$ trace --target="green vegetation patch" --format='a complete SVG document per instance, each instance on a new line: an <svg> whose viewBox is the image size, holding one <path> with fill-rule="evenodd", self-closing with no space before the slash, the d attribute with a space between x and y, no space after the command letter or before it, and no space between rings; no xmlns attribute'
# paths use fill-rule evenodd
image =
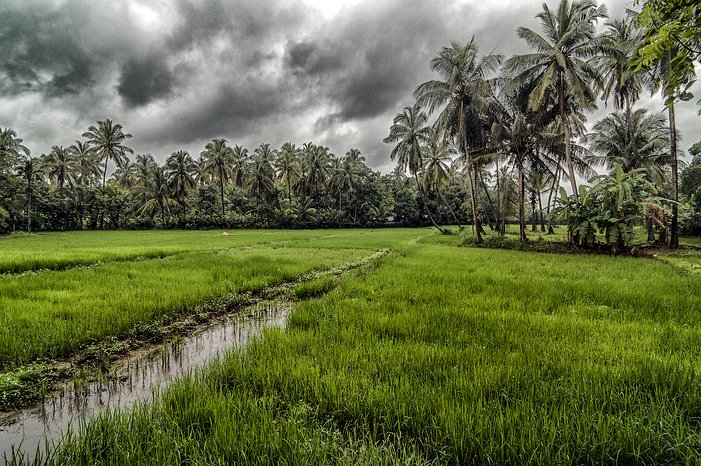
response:
<svg viewBox="0 0 701 466"><path fill-rule="evenodd" d="M101 340L109 336L125 334L135 327L146 327L153 322L178 316L209 300L231 294L255 291L284 282L311 271L324 269L351 261L367 254L365 250L343 249L282 248L278 249L238 249L224 254L219 250L182 253L159 260L109 263L96 267L6 278L0 281L0 367L25 364L39 358L57 358L66 356L81 345Z"/></svg>
<svg viewBox="0 0 701 466"><path fill-rule="evenodd" d="M263 338L172 387L151 406L143 405L132 411L106 414L89 424L81 437L71 439L48 461L53 464L78 464L87 462L190 463L400 464L404 463L513 464L691 463L699 461L701 398L699 367L701 356L701 283L698 278L660 262L601 256L575 256L418 245L398 254L373 272L344 281L338 291L300 305L293 311L285 331L269 330Z"/></svg>

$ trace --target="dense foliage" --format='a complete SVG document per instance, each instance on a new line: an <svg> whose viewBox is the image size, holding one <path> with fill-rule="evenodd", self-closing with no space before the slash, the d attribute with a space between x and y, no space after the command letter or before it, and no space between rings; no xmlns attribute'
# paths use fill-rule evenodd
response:
<svg viewBox="0 0 701 466"><path fill-rule="evenodd" d="M460 248L441 243L458 239L421 230L349 231L334 231L329 246L376 247L389 243L395 251L372 270L343 280L338 291L297 306L288 317L285 332L273 330L243 349L229 353L196 374L178 381L161 395L133 409L103 413L45 458L47 464L422 464L534 464L698 464L699 457L698 409L701 399L698 388L699 328L701 282L696 275L657 261L617 257L531 253ZM314 239L308 246L322 246ZM139 238L146 233L127 233Z"/></svg>
<svg viewBox="0 0 701 466"><path fill-rule="evenodd" d="M530 50L506 59L497 53L481 55L475 38L464 44L454 42L440 50L430 64L437 78L416 86L415 101L396 116L384 141L393 145L390 156L398 168L387 176L370 169L357 148L337 157L326 147L307 142L299 147L289 141L278 148L263 143L251 152L220 137L211 140L197 157L180 150L169 155L161 167L150 154L136 154L124 144L132 136L119 124L106 119L89 128L71 147L53 146L50 152L34 159L11 128L0 129L0 231L128 228L301 227L367 226L376 225L413 226L431 223L446 233L440 225L469 223L479 244L485 225L503 235L507 222L519 222L521 241L525 241L528 220L533 230L558 222L568 224L571 241L584 246L602 243L625 247L632 227L646 224L649 240L677 245L680 228L689 232L699 231L698 177L679 173L678 135L675 124L675 101L688 100L701 38L696 2L650 0L635 17L608 20L607 8L590 0L561 0L555 9L546 3L538 14L539 30L521 27L516 32ZM620 184L621 176L634 176L651 187L638 192L626 214L616 214L616 234L601 217L605 200L591 194L607 191L594 185ZM643 90L664 93L666 115L635 106ZM597 108L598 99L611 100L615 111L587 129L586 114ZM559 195L561 185L567 186L566 199ZM607 175L598 177L596 168L608 170ZM108 164L117 166L108 180ZM679 193L680 176L684 185Z"/></svg>
<svg viewBox="0 0 701 466"><path fill-rule="evenodd" d="M125 156L131 149L112 143L112 152L103 151L92 139L77 142L70 147L54 146L50 152L35 159L10 128L2 131L2 158L0 159L0 231L31 230L114 229L114 228L298 227L372 226L373 225L421 226L424 222L417 186L399 172L387 176L371 170L358 150L350 149L345 156L339 157L329 151L328 148L308 143L299 148L288 142L278 149L263 143L251 153L240 146L231 146L223 139L213 139L196 159L184 151L175 151L160 166L151 154L137 154L132 162ZM422 195L438 222L452 222L466 196L465 189L458 182L447 189L437 181ZM122 132L121 127L108 120L99 122L99 128L119 126L122 139L131 136ZM108 161L114 160L117 168L109 179L106 177ZM437 205L441 202L449 203L447 207Z"/></svg>

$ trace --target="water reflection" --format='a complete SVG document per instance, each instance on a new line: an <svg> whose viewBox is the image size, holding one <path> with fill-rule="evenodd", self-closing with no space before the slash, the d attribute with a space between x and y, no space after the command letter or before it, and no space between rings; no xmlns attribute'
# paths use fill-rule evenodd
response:
<svg viewBox="0 0 701 466"><path fill-rule="evenodd" d="M40 407L23 410L0 422L0 458L11 458L14 451L23 452L25 460L34 458L39 449L44 449L63 434L71 426L79 425L80 421L108 409L126 408L138 400L148 399L160 390L166 387L176 378L203 366L214 358L233 348L241 347L267 327L273 326L282 327L292 303L266 301L249 307L242 313L226 319L192 336L179 338L150 351L131 358L115 366L110 374L98 374L97 380L89 382L79 376L50 399L45 400Z"/></svg>

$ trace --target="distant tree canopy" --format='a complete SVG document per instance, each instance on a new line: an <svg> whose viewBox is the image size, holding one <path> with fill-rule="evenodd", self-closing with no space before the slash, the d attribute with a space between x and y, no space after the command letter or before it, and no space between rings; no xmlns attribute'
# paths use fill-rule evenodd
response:
<svg viewBox="0 0 701 466"><path fill-rule="evenodd" d="M183 150L174 151L161 166L151 154L135 154L126 144L131 135L118 123L106 119L93 124L73 146L53 146L49 153L34 158L13 129L0 129L0 231L99 228L149 228L414 226L431 224L448 234L444 225L469 225L479 243L486 227L503 236L507 222L518 222L521 241L527 241L526 229L552 231L557 223L566 223L571 241L583 247L603 243L620 249L629 245L635 225L645 226L649 240L677 245L679 229L701 233L701 142L689 149L695 160L679 174L675 102L688 99L701 41L699 2L687 0L649 0L635 17L608 20L607 8L591 0L562 0L552 9L546 2L536 16L540 23L537 29L521 27L515 33L525 41L526 52L505 58L495 52L480 54L476 39L443 47L429 63L435 78L417 85L413 94L415 101L396 115L387 134L388 158L397 164L392 174L382 174L369 168L359 150L352 148L340 156L321 144L286 142L278 148L264 143L250 150L220 137L212 140L195 157ZM666 114L635 107L644 90L664 92ZM613 112L587 127L586 118L601 99L613 101ZM108 177L108 162L117 169Z"/></svg>

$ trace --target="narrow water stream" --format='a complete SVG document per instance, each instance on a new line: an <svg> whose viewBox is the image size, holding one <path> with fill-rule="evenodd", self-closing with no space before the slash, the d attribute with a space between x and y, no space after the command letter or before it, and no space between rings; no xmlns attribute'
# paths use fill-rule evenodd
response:
<svg viewBox="0 0 701 466"><path fill-rule="evenodd" d="M138 400L147 400L167 386L176 378L193 371L230 349L240 347L261 333L262 329L273 326L283 327L286 315L293 305L288 302L274 302L268 301L256 304L214 326L188 337L183 337L181 341L167 344L118 364L110 375L94 382L81 383L76 382L65 388L58 395L44 401L41 407L22 410L8 419L0 420L0 460L12 458L13 451L22 452L25 460L31 461L36 455L38 449L44 449L46 445L59 439L70 426L77 427L82 420L108 409L126 408Z"/></svg>

